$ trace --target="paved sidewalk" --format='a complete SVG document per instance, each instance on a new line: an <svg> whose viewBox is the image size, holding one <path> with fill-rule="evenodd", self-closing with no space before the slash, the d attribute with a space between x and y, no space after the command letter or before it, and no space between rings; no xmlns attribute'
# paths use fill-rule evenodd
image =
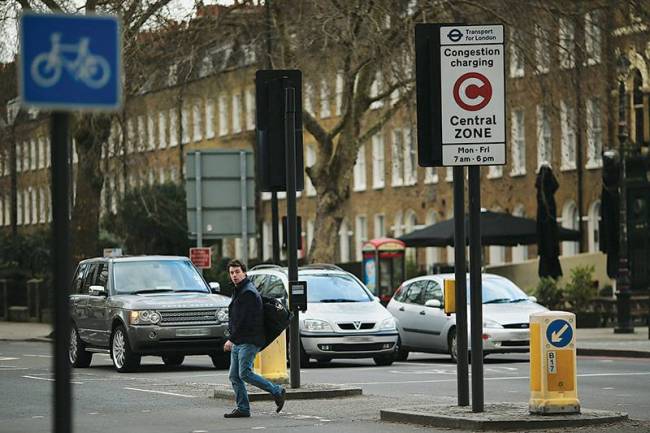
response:
<svg viewBox="0 0 650 433"><path fill-rule="evenodd" d="M647 327L637 327L634 334L615 334L612 328L585 328L577 330L577 346L579 355L625 356L650 358L650 341ZM33 341L50 341L49 337L53 329L51 325L42 323L22 322L12 322L0 321L0 340Z"/></svg>

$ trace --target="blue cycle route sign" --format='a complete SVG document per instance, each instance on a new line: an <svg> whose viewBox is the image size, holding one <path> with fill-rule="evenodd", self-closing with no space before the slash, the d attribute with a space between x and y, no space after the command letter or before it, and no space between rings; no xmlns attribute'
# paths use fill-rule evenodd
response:
<svg viewBox="0 0 650 433"><path fill-rule="evenodd" d="M554 346L558 348L562 348L568 345L572 341L573 337L573 329L570 323L565 320L560 319L556 319L549 324L546 331L546 336L549 343Z"/></svg>
<svg viewBox="0 0 650 433"><path fill-rule="evenodd" d="M122 74L120 32L120 22L115 16L89 15L41 14L27 13L20 16L20 42L21 52L19 66L19 87L23 105L45 108L71 110L87 109L116 110L120 108L122 103Z"/></svg>

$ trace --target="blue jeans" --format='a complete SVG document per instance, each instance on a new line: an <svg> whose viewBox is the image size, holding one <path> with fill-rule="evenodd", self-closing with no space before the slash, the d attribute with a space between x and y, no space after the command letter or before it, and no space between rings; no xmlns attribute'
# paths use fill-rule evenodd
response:
<svg viewBox="0 0 650 433"><path fill-rule="evenodd" d="M229 377L235 393L237 408L242 412L250 414L250 407L248 395L244 381L245 382L271 393L274 397L280 395L282 387L273 383L262 377L256 374L252 371L254 359L259 350L256 345L244 343L246 344L234 344L231 353L231 363L229 373Z"/></svg>

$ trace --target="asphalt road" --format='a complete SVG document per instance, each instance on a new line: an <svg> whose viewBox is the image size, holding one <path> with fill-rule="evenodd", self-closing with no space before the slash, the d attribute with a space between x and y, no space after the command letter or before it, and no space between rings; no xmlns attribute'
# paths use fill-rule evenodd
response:
<svg viewBox="0 0 650 433"><path fill-rule="evenodd" d="M252 402L253 418L227 421L221 415L234 407L233 402L212 398L214 386L228 384L227 371L213 369L209 357L188 357L182 367L172 369L164 366L158 357L143 358L143 367L138 373L120 374L114 371L107 355L95 355L91 368L75 370L73 374L74 432L175 432L202 433L259 430L274 432L364 433L391 432L432 432L430 428L379 422L379 409L433 403L456 403L456 386L455 365L445 356L412 354L408 361L378 368L371 360L348 360L302 369L301 378L302 384L321 383L352 385L363 389L364 396L329 400L288 401L282 415L275 414L273 402ZM51 431L53 377L51 347L48 343L0 342L0 433ZM626 411L634 421L615 427L580 429L574 431L650 432L650 360L591 357L579 357L578 362L578 385L582 408ZM528 363L526 355L500 355L485 359L485 402L528 402Z"/></svg>

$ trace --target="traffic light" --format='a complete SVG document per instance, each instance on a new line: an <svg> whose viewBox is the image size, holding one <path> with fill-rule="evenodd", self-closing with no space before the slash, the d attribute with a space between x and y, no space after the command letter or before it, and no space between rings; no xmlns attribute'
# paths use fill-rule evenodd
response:
<svg viewBox="0 0 650 433"><path fill-rule="evenodd" d="M295 134L296 156L296 190L301 192L304 188L304 178L302 128L302 75L300 70L257 70L256 75L256 97L257 139L256 166L260 191L287 191L286 179L285 124L285 95L287 87L295 89Z"/></svg>

